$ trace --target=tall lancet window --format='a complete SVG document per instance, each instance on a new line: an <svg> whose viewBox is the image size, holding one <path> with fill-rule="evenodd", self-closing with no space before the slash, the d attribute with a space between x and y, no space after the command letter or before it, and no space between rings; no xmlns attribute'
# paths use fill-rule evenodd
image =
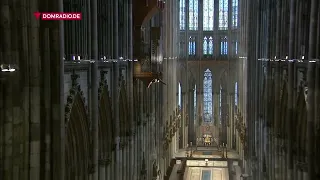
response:
<svg viewBox="0 0 320 180"><path fill-rule="evenodd" d="M219 30L227 30L228 28L228 0L219 0Z"/></svg>
<svg viewBox="0 0 320 180"><path fill-rule="evenodd" d="M194 91L194 105L193 103L194 107L194 120L196 123L197 115L197 93L196 86L195 84Z"/></svg>
<svg viewBox="0 0 320 180"><path fill-rule="evenodd" d="M208 39L205 35L203 42L203 54L206 55L208 54Z"/></svg>
<svg viewBox="0 0 320 180"><path fill-rule="evenodd" d="M204 122L208 123L211 122L212 122L213 114L213 107L212 88L212 74L210 70L208 69L204 72L203 89L203 100L204 104L203 111Z"/></svg>
<svg viewBox="0 0 320 180"><path fill-rule="evenodd" d="M189 56L194 56L196 53L196 42L195 37L191 37L190 35L188 47L188 52Z"/></svg>
<svg viewBox="0 0 320 180"><path fill-rule="evenodd" d="M219 119L221 121L219 121L221 125L222 116L222 112L221 114L222 110L222 87L220 84L219 98Z"/></svg>
<svg viewBox="0 0 320 180"><path fill-rule="evenodd" d="M214 25L214 0L203 0L203 30L206 31L213 31Z"/></svg>
<svg viewBox="0 0 320 180"><path fill-rule="evenodd" d="M223 55L227 55L228 53L228 46L227 37L225 37L221 39L220 46L220 54Z"/></svg>
<svg viewBox="0 0 320 180"><path fill-rule="evenodd" d="M236 81L235 86L235 95L234 99L235 97L234 102L235 108L235 112L237 112L238 102L238 84Z"/></svg>
<svg viewBox="0 0 320 180"><path fill-rule="evenodd" d="M189 30L198 30L198 0L189 0Z"/></svg>
<svg viewBox="0 0 320 180"><path fill-rule="evenodd" d="M238 27L238 1L240 0L232 0L232 28L235 29Z"/></svg>
<svg viewBox="0 0 320 180"><path fill-rule="evenodd" d="M208 39L206 36L205 36L203 40L203 54L206 55L213 55L213 39L211 35Z"/></svg>
<svg viewBox="0 0 320 180"><path fill-rule="evenodd" d="M186 4L185 0L180 0L180 12L179 17L180 15L179 19L180 23L180 30L185 30L186 22Z"/></svg>
<svg viewBox="0 0 320 180"><path fill-rule="evenodd" d="M235 44L235 54L238 55L238 41L236 41Z"/></svg>
<svg viewBox="0 0 320 180"><path fill-rule="evenodd" d="M181 85L179 82L178 89L178 105L180 109L182 106L182 90Z"/></svg>

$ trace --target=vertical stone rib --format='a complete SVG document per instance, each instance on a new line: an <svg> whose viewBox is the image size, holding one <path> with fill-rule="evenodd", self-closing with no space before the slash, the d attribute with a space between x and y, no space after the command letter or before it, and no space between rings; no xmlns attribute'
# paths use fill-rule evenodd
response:
<svg viewBox="0 0 320 180"><path fill-rule="evenodd" d="M91 0L91 33L91 59L95 61L94 63L91 63L91 116L93 144L92 165L93 171L93 175L92 180L98 180L99 176L98 170L99 144L99 137L98 112L99 114L98 105L98 33L97 12L97 0Z"/></svg>
<svg viewBox="0 0 320 180"><path fill-rule="evenodd" d="M5 97L2 99L4 107L3 133L4 137L3 142L3 154L3 159L2 164L3 172L0 177L7 179L13 179L12 174L13 176L12 167L12 160L13 162L12 156L13 146L12 148L13 132L13 120L12 116L13 116L12 110L13 106L12 101L12 88L13 84L6 81L5 82L9 84L3 88ZM5 1L1 3L0 7L2 13L0 18L0 22L2 26L1 30L2 36L0 36L3 41L2 48L3 58L0 63L9 64L12 58L11 53L11 21L10 12L9 1Z"/></svg>
<svg viewBox="0 0 320 180"><path fill-rule="evenodd" d="M129 92L129 107L130 113L129 111L130 118L130 122L131 132L135 131L134 116L134 105L133 82L133 55L132 49L133 51L132 41L132 37L133 33L132 29L133 25L132 16L132 0L129 0L127 4L128 10L128 33L127 40L128 44L127 55L128 59L132 59L128 63L128 72L129 78L128 76ZM135 162L133 158L134 156L135 155L131 153L134 151L134 144L131 144L131 143L135 143L134 138L131 134L131 139L130 145L129 143L130 150L128 155L130 159L129 162L129 170L128 179L132 178L133 176L133 171L134 169L133 162Z"/></svg>
<svg viewBox="0 0 320 180"><path fill-rule="evenodd" d="M315 123L315 63L311 61L310 60L308 64L307 81L308 85L307 104L307 153L308 171L309 175L307 179L312 180L316 179L315 174L315 162L314 158L315 152L315 127L314 129ZM309 46L308 59L311 60L315 58L316 58L316 49L317 37L316 39L317 31L317 27L318 5L319 1L317 0L312 0L311 3L310 25L309 34Z"/></svg>
<svg viewBox="0 0 320 180"><path fill-rule="evenodd" d="M288 96L287 113L286 120L287 118L286 127L287 127L286 131L287 136L285 137L287 141L287 157L286 159L288 171L287 169L287 180L291 180L293 176L293 157L292 150L293 146L292 135L293 135L292 124L293 123L289 121L293 119L293 101L294 85L293 87L294 79L294 63L289 61L288 66ZM290 60L294 59L295 36L295 25L296 17L295 19L296 11L296 0L290 0L290 19L289 40L289 47L288 51L289 51L288 57Z"/></svg>
<svg viewBox="0 0 320 180"><path fill-rule="evenodd" d="M30 21L31 25L30 30L30 40L29 42L31 47L30 52L30 56L31 60L30 65L30 106L30 120L29 118L30 126L30 172L29 177L35 180L39 180L40 178L40 119L40 95L39 97L40 91L40 66L39 68L40 63L39 42L39 21L32 16L30 16ZM34 1L30 2L30 12L38 12L38 1Z"/></svg>

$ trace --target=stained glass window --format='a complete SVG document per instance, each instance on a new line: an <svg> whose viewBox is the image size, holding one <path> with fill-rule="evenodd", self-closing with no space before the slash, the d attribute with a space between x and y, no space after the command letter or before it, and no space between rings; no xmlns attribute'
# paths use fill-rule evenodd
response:
<svg viewBox="0 0 320 180"><path fill-rule="evenodd" d="M209 39L208 48L208 53L209 55L213 55L213 47L214 49L213 43L213 39L210 35Z"/></svg>
<svg viewBox="0 0 320 180"><path fill-rule="evenodd" d="M196 44L195 37L190 37L189 39L188 50L188 54L191 55L195 55L196 53Z"/></svg>
<svg viewBox="0 0 320 180"><path fill-rule="evenodd" d="M208 39L206 36L205 36L203 40L203 54L206 55L213 55L213 39L211 35Z"/></svg>
<svg viewBox="0 0 320 180"><path fill-rule="evenodd" d="M227 30L228 28L228 0L219 0L219 30Z"/></svg>
<svg viewBox="0 0 320 180"><path fill-rule="evenodd" d="M180 0L180 12L179 17L180 15L179 19L180 23L180 30L185 30L186 16L186 5L185 0Z"/></svg>
<svg viewBox="0 0 320 180"><path fill-rule="evenodd" d="M223 55L227 55L228 53L228 44L226 36L225 38L221 39L220 50L220 54Z"/></svg>
<svg viewBox="0 0 320 180"><path fill-rule="evenodd" d="M194 91L194 120L196 123L197 115L197 95L196 86L195 84Z"/></svg>
<svg viewBox="0 0 320 180"><path fill-rule="evenodd" d="M204 72L203 89L203 101L204 105L203 112L204 122L212 122L213 112L213 105L212 100L213 102L212 93L212 74L210 70L208 69Z"/></svg>
<svg viewBox="0 0 320 180"><path fill-rule="evenodd" d="M189 30L198 30L198 0L189 0Z"/></svg>
<svg viewBox="0 0 320 180"><path fill-rule="evenodd" d="M203 30L206 31L213 31L214 23L214 0L203 0Z"/></svg>
<svg viewBox="0 0 320 180"><path fill-rule="evenodd" d="M221 114L222 110L222 86L220 85L219 100L219 114L220 123L221 125L222 116L222 112Z"/></svg>
<svg viewBox="0 0 320 180"><path fill-rule="evenodd" d="M238 0L232 0L232 28L235 29L238 27Z"/></svg>
<svg viewBox="0 0 320 180"><path fill-rule="evenodd" d="M179 82L178 91L178 105L180 109L182 106L182 90L181 85Z"/></svg>
<svg viewBox="0 0 320 180"><path fill-rule="evenodd" d="M207 37L204 37L203 44L203 54L206 55L208 54L208 41Z"/></svg>
<svg viewBox="0 0 320 180"><path fill-rule="evenodd" d="M237 56L238 52L238 41L236 41L235 44L235 53Z"/></svg>

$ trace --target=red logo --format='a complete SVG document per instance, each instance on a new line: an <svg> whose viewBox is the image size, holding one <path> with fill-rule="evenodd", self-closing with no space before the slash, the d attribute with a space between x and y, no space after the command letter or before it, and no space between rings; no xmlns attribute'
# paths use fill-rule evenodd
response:
<svg viewBox="0 0 320 180"><path fill-rule="evenodd" d="M41 18L41 20L81 20L82 18L82 13L69 13L53 12L45 12L39 13L41 12L35 12L34 15L36 18L37 19Z"/></svg>
<svg viewBox="0 0 320 180"><path fill-rule="evenodd" d="M38 21L39 17L40 18L41 13L39 12L34 12L34 15Z"/></svg>

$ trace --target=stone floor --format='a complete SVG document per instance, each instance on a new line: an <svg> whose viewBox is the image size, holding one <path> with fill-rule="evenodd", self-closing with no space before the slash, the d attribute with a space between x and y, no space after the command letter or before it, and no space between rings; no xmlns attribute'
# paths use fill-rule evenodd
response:
<svg viewBox="0 0 320 180"><path fill-rule="evenodd" d="M226 168L216 168L198 167L188 167L186 171L186 175L185 179L188 180L229 180L229 176L228 169ZM210 173L209 178L203 174L205 171L209 171Z"/></svg>

